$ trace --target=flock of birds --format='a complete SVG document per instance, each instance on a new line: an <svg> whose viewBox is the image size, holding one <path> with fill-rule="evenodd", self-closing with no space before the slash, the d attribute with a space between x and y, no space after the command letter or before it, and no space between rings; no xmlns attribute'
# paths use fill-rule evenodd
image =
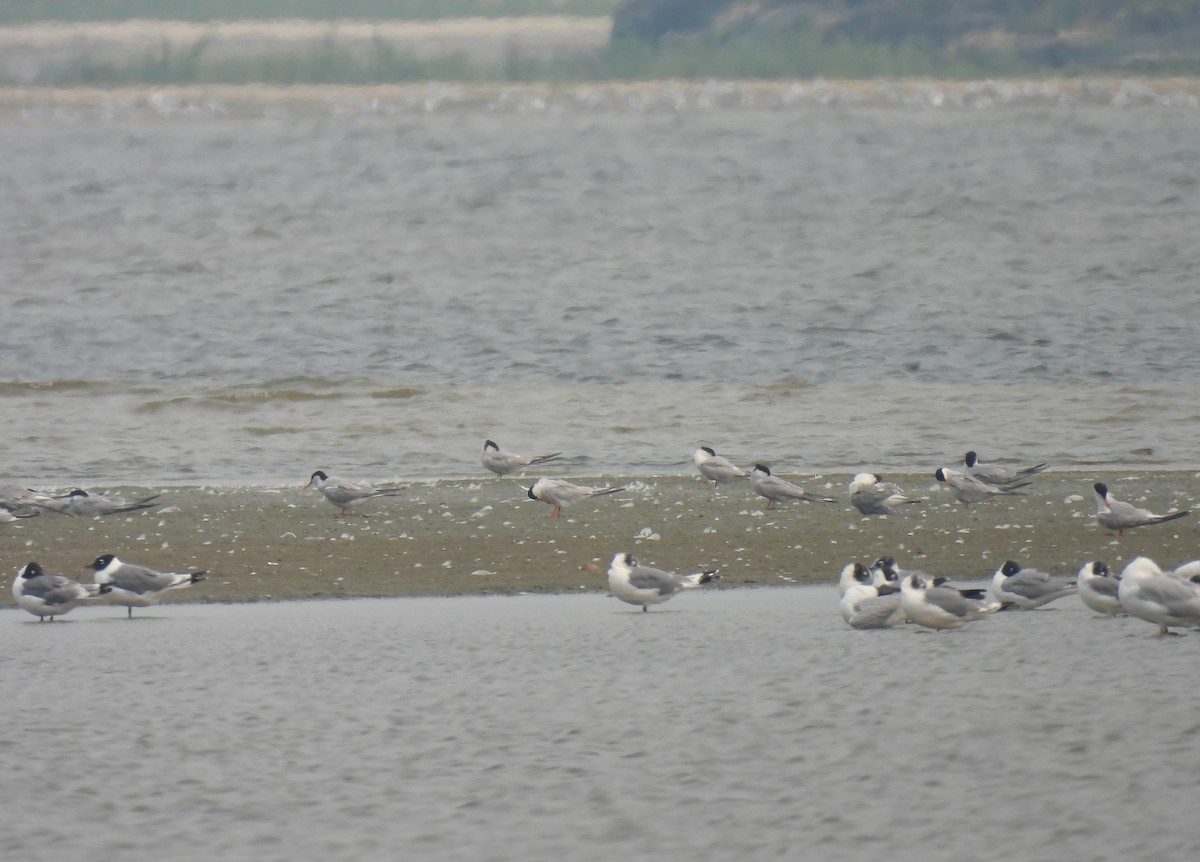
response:
<svg viewBox="0 0 1200 862"><path fill-rule="evenodd" d="M1200 626L1200 560L1166 573L1147 557L1138 557L1116 575L1102 561L1086 562L1073 579L1057 577L1007 561L984 590L958 588L923 572L901 572L893 558L884 556L869 567L858 562L845 565L838 582L841 615L853 629L888 628L911 622L930 629L955 629L1004 609L1037 607L1074 593L1089 607L1106 615L1129 614L1153 622L1167 635L1171 627ZM35 560L24 566L12 582L17 605L44 621L63 615L82 603L97 600L132 608L155 604L166 592L198 583L207 572L171 573L125 563L113 554L103 554L91 563L92 583L81 583L60 574L47 574ZM614 597L643 609L720 578L716 570L681 574L643 565L630 553L618 552L608 569L608 585ZM79 488L59 497L16 486L0 487L0 523L36 515L45 510L85 517L131 512L153 506L158 495L136 500L89 494ZM966 453L963 469L938 468L934 474L964 506L1003 496L1020 495L1047 463L1016 470L983 463L972 450ZM811 493L779 477L760 462L747 472L705 445L693 452L696 469L714 488L745 478L770 509L785 502L837 503L835 499ZM850 503L863 515L894 515L922 501L876 473L856 474L848 487ZM401 494L403 489L347 480L316 470L304 487L316 487L341 517L366 501ZM1187 510L1160 515L1114 498L1105 484L1096 482L1097 522L1115 533L1170 521L1189 515ZM623 491L623 487L591 487L543 476L526 489L527 497L550 505L552 518L579 501ZM504 451L489 438L479 457L484 468L500 477L557 460L562 453L527 456Z"/></svg>

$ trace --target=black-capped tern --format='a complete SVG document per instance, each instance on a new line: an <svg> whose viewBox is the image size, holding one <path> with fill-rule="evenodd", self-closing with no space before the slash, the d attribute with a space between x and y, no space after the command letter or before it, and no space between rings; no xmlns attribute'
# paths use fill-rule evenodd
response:
<svg viewBox="0 0 1200 862"><path fill-rule="evenodd" d="M848 485L850 503L863 515L892 515L901 513L900 506L921 503L923 499L907 497L897 484L883 480L880 475L872 473L858 473Z"/></svg>
<svg viewBox="0 0 1200 862"><path fill-rule="evenodd" d="M532 456L528 456L502 451L496 443L490 439L486 440L481 453L481 463L488 470L501 477L527 466L546 463L558 459L562 453L555 453Z"/></svg>
<svg viewBox="0 0 1200 862"><path fill-rule="evenodd" d="M65 496L66 504L65 512L80 517L92 517L131 512L156 506L154 502L160 495L156 494L136 501L131 501L115 496L92 494L77 488ZM55 507L42 504L46 509Z"/></svg>
<svg viewBox="0 0 1200 862"><path fill-rule="evenodd" d="M699 471L704 478L714 483L714 489L720 485L741 478L748 477L748 473L735 465L723 456L718 456L712 448L707 446L702 446L694 452L693 459Z"/></svg>
<svg viewBox="0 0 1200 862"><path fill-rule="evenodd" d="M959 471L944 467L938 469L934 474L936 479L949 487L956 499L966 505L999 496L1012 495L1024 496L1018 489L1026 486L1031 483L1024 483L1007 487L1000 487L984 482Z"/></svg>
<svg viewBox="0 0 1200 862"><path fill-rule="evenodd" d="M538 500L552 506L551 517L559 517L562 509L584 499L624 491L624 487L592 487L577 485L561 480L542 477L527 490L527 496L531 499Z"/></svg>
<svg viewBox="0 0 1200 862"><path fill-rule="evenodd" d="M1012 486L1025 481L1048 468L1048 463L1042 463L1029 467L1015 470L1011 470L997 465L980 463L976 451L967 451L964 461L967 474L983 482L1003 487Z"/></svg>
<svg viewBox="0 0 1200 862"><path fill-rule="evenodd" d="M1189 515L1189 509L1160 515L1114 498L1105 484L1097 481L1093 486L1098 499L1096 520L1104 528L1116 531L1119 537L1126 530L1144 526L1164 523Z"/></svg>
<svg viewBox="0 0 1200 862"><path fill-rule="evenodd" d="M378 488L369 484L356 482L327 475L323 470L316 470L303 488L307 488L315 485L327 501L339 509L338 517L344 516L346 511L370 499L389 496L395 496L403 491L399 488Z"/></svg>
<svg viewBox="0 0 1200 862"><path fill-rule="evenodd" d="M789 500L800 500L810 502L837 503L834 499L808 493L801 487L773 475L768 467L762 464L756 464L750 474L751 489L758 495L768 500L767 509L773 509L777 503Z"/></svg>

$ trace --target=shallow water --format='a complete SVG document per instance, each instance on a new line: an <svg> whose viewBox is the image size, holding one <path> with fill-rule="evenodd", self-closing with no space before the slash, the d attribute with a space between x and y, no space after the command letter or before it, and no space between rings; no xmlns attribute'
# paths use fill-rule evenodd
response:
<svg viewBox="0 0 1200 862"><path fill-rule="evenodd" d="M975 447L986 457L1098 466L1184 468L1200 462L1195 426L1200 364L1192 325L1200 316L1200 211L1193 203L1200 178L1200 113L1191 102L1113 99L1101 105L1042 95L935 107L811 98L760 108L655 96L616 105L577 98L566 107L504 100L475 104L267 106L255 115L152 98L153 110L121 103L0 115L0 186L11 204L0 211L0 278L6 286L0 403L9 419L4 468L10 478L50 485L185 482L248 484L303 480L317 465L362 478L478 474L478 451L487 436L516 451L565 451L569 467L623 475L682 469L697 443L788 470L926 469Z"/></svg>
<svg viewBox="0 0 1200 862"><path fill-rule="evenodd" d="M0 658L6 683L4 798L53 806L43 817L12 817L0 839L4 858L46 860L359 859L390 853L431 860L789 858L815 853L824 859L1186 858L1200 850L1195 817L1197 720L1190 686L1200 634L1158 639L1149 623L1096 617L1070 597L1042 611L999 614L958 632L852 631L841 623L833 587L691 592L645 614L601 595L338 601L229 606L176 605L143 610L130 622L119 608L80 608L58 624L39 624L21 611L0 611Z"/></svg>

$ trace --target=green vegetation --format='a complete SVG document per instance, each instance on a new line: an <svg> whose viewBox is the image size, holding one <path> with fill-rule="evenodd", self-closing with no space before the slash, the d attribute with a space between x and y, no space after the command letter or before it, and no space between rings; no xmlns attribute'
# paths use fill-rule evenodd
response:
<svg viewBox="0 0 1200 862"><path fill-rule="evenodd" d="M105 22L137 19L200 22L214 21L303 19L312 20L355 19L362 20L431 20L456 17L498 17L540 15L609 16L620 0L447 0L25 0L18 2L0 2L0 26L40 21Z"/></svg>

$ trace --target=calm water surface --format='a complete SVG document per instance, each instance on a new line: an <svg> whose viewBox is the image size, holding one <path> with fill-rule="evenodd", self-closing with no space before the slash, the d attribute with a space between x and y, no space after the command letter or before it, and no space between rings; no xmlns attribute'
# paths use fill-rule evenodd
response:
<svg viewBox="0 0 1200 862"><path fill-rule="evenodd" d="M566 451L568 467L633 475L680 468L698 443L794 469L927 468L974 447L994 458L1103 466L1178 468L1200 463L1197 420L1200 235L1200 112L1193 102L1116 100L1103 104L1043 97L937 107L808 100L767 109L695 102L559 107L495 103L444 110L355 104L237 113L213 105L30 110L1 116L0 278L5 286L0 403L9 419L4 470L12 478L54 485L114 482L265 483L302 480L318 465L365 478L478 473L477 454L486 436L515 451Z"/></svg>
<svg viewBox="0 0 1200 862"><path fill-rule="evenodd" d="M1048 610L997 615L959 632L854 632L841 623L833 587L692 592L646 614L601 595L388 600L152 608L127 621L121 608L80 608L59 624L40 624L19 610L0 612L0 658L6 683L3 795L43 814L10 818L0 837L4 858L31 860L333 860L397 856L435 860L782 859L1182 859L1200 852L1195 813L1200 727L1193 690L1199 633L1160 639L1140 620L1099 618L1069 597Z"/></svg>

